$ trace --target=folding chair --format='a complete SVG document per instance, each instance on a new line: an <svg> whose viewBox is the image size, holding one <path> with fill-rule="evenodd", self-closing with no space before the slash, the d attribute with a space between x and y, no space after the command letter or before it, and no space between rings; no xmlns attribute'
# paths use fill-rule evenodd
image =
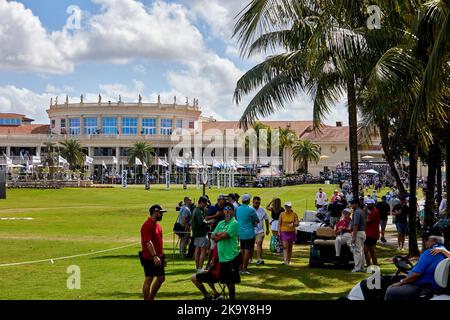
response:
<svg viewBox="0 0 450 320"><path fill-rule="evenodd" d="M222 298L222 300L229 300L228 288L226 283L222 282L219 281L218 284L220 289L220 294Z"/></svg>

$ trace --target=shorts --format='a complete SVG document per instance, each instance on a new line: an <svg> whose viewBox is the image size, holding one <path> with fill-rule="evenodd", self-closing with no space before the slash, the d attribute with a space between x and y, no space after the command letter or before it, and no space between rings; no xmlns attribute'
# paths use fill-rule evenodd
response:
<svg viewBox="0 0 450 320"><path fill-rule="evenodd" d="M396 226L398 234L406 235L407 233L407 225L402 223L396 223Z"/></svg>
<svg viewBox="0 0 450 320"><path fill-rule="evenodd" d="M387 224L387 220L380 220L381 231L382 230L383 232L386 228Z"/></svg>
<svg viewBox="0 0 450 320"><path fill-rule="evenodd" d="M143 265L145 277L160 277L165 276L165 270L164 266L165 262L165 257L164 255L160 257L161 262L161 266L156 266L153 260L145 259L140 255L140 259L142 267Z"/></svg>
<svg viewBox="0 0 450 320"><path fill-rule="evenodd" d="M218 283L219 281L220 280L211 273L213 272L204 272L196 275L196 280L201 283Z"/></svg>
<svg viewBox="0 0 450 320"><path fill-rule="evenodd" d="M370 237L366 237L366 240L364 241L364 245L371 247L372 247L376 246L377 240L376 238Z"/></svg>
<svg viewBox="0 0 450 320"><path fill-rule="evenodd" d="M281 232L281 234L280 236L282 241L285 242L295 242L296 238L296 233L295 231L293 232Z"/></svg>
<svg viewBox="0 0 450 320"><path fill-rule="evenodd" d="M209 246L209 239L205 236L201 237L198 237L194 238L194 246L197 247L201 248L205 248Z"/></svg>
<svg viewBox="0 0 450 320"><path fill-rule="evenodd" d="M260 243L264 241L265 235L264 233L260 233L256 235L255 240L256 243Z"/></svg>
<svg viewBox="0 0 450 320"><path fill-rule="evenodd" d="M220 282L228 284L235 284L240 283L240 277L239 270L241 262L241 257L240 252L232 261L226 262L220 262Z"/></svg>
<svg viewBox="0 0 450 320"><path fill-rule="evenodd" d="M252 239L241 239L240 241L240 245L242 250L253 250L255 245L255 238L250 238Z"/></svg>
<svg viewBox="0 0 450 320"><path fill-rule="evenodd" d="M272 220L271 223L271 231L273 231L278 232L279 220Z"/></svg>

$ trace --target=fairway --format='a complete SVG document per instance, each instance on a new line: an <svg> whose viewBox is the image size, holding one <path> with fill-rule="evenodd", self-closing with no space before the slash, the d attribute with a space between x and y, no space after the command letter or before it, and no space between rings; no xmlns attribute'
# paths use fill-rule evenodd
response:
<svg viewBox="0 0 450 320"><path fill-rule="evenodd" d="M149 206L157 202L169 211L163 217L164 247L167 258L166 281L157 295L157 299L202 299L201 295L190 281L190 277L195 271L195 264L193 260L172 259L173 247L172 228L177 215L175 208L186 194L197 200L202 192L191 185L186 191L175 185L168 192L164 186L153 186L148 192L142 186L129 188L40 190L22 189L8 189L7 200L0 200L0 218L32 218L32 220L0 220L0 265L77 255L83 256L23 265L0 266L0 299L142 299L141 289L144 276L136 253L140 250L140 227L147 218ZM241 276L241 283L237 287L237 299L333 299L345 296L354 284L367 276L363 274L352 274L349 270L313 269L308 267L309 245L295 245L292 266L281 265L281 258L270 253L266 236L265 247L265 266L250 265L251 275ZM237 192L241 195L247 192L252 196L261 195L264 208L275 195L283 201L292 201L294 210L302 217L304 209L314 209L314 197L318 184L268 189L208 189L207 193L213 201L219 193ZM81 290L71 290L67 289L67 266L78 265L81 271ZM393 250L378 246L382 271L393 271L386 258L394 255ZM82 255L124 246L129 246L121 249L88 255ZM325 192L330 196L335 186L323 186Z"/></svg>

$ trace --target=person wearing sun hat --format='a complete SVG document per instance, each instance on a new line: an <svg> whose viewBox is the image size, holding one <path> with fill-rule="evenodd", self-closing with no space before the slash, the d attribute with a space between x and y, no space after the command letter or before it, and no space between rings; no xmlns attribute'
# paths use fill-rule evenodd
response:
<svg viewBox="0 0 450 320"><path fill-rule="evenodd" d="M285 205L285 211L280 215L279 224L279 234L281 235L281 239L283 244L283 257L284 259L283 264L288 265L291 263L292 251L293 245L296 239L296 228L299 224L298 216L292 209L292 202L285 202L284 207Z"/></svg>
<svg viewBox="0 0 450 320"><path fill-rule="evenodd" d="M241 265L241 273L245 275L251 274L248 270L248 265L254 251L256 234L255 233L255 227L259 223L259 219L255 210L255 209L249 206L251 198L250 194L244 194L242 197L242 204L238 207L236 212L236 216L239 226L239 234L241 249L242 260Z"/></svg>

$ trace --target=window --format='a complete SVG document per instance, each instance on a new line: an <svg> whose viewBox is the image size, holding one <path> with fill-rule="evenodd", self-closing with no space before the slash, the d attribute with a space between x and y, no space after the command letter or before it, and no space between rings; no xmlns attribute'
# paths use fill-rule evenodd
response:
<svg viewBox="0 0 450 320"><path fill-rule="evenodd" d="M137 133L137 118L125 117L123 118L122 119L122 134L127 135L136 135Z"/></svg>
<svg viewBox="0 0 450 320"><path fill-rule="evenodd" d="M102 120L102 133L105 134L115 135L118 134L117 122L117 118L115 117L104 117Z"/></svg>
<svg viewBox="0 0 450 320"><path fill-rule="evenodd" d="M0 125L4 125L5 123L5 119L4 118L0 118Z"/></svg>
<svg viewBox="0 0 450 320"><path fill-rule="evenodd" d="M9 125L10 123L11 125L11 119L10 118L6 118L5 124Z"/></svg>
<svg viewBox="0 0 450 320"><path fill-rule="evenodd" d="M176 127L177 129L181 129L183 126L183 120L179 119L177 119L176 122Z"/></svg>
<svg viewBox="0 0 450 320"><path fill-rule="evenodd" d="M142 121L142 134L147 135L155 135L156 133L156 119L154 118L143 118Z"/></svg>
<svg viewBox="0 0 450 320"><path fill-rule="evenodd" d="M61 128L65 128L66 126L66 119L61 119L60 124L61 124Z"/></svg>
<svg viewBox="0 0 450 320"><path fill-rule="evenodd" d="M70 118L69 121L69 133L72 135L80 135L80 118Z"/></svg>
<svg viewBox="0 0 450 320"><path fill-rule="evenodd" d="M189 129L194 129L195 123L194 125L194 121L189 121Z"/></svg>
<svg viewBox="0 0 450 320"><path fill-rule="evenodd" d="M55 128L56 122L55 120L51 120L51 128Z"/></svg>
<svg viewBox="0 0 450 320"><path fill-rule="evenodd" d="M97 156L109 157L116 156L115 148L94 148L94 156L99 157Z"/></svg>
<svg viewBox="0 0 450 320"><path fill-rule="evenodd" d="M171 135L172 133L172 119L161 119L161 123L160 134L163 135Z"/></svg>
<svg viewBox="0 0 450 320"><path fill-rule="evenodd" d="M92 118L84 118L84 134L88 134L93 135L91 134L96 134L98 129L98 119L96 118L90 117Z"/></svg>

